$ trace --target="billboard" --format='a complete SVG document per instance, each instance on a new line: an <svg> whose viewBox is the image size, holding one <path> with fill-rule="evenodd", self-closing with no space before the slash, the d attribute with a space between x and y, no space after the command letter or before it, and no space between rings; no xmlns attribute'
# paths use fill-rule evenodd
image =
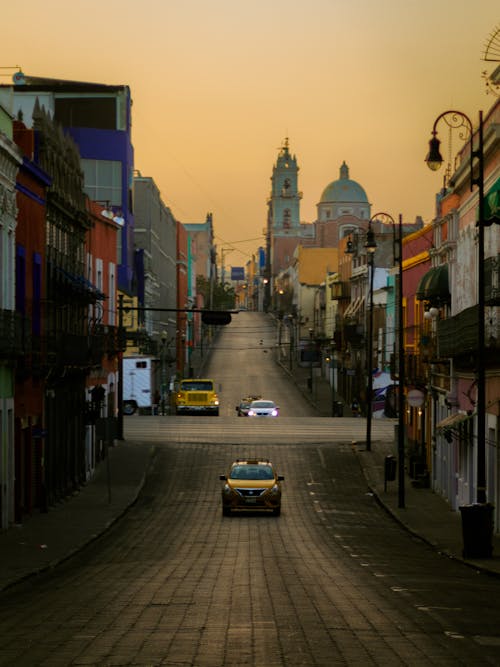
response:
<svg viewBox="0 0 500 667"><path fill-rule="evenodd" d="M258 249L258 264L261 274L265 268L266 258L265 252L264 248L260 247Z"/></svg>

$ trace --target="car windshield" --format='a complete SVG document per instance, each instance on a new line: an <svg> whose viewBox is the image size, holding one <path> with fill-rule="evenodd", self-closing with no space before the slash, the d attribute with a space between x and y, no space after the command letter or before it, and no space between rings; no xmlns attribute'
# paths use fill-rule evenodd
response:
<svg viewBox="0 0 500 667"><path fill-rule="evenodd" d="M249 480L270 480L274 478L274 475L272 467L268 465L234 465L230 473L230 479Z"/></svg>
<svg viewBox="0 0 500 667"><path fill-rule="evenodd" d="M273 408L275 404L271 401L256 401L252 403L252 408Z"/></svg>
<svg viewBox="0 0 500 667"><path fill-rule="evenodd" d="M194 380L192 381L186 381L182 382L181 387L183 391L213 391L213 383L210 381L198 381Z"/></svg>

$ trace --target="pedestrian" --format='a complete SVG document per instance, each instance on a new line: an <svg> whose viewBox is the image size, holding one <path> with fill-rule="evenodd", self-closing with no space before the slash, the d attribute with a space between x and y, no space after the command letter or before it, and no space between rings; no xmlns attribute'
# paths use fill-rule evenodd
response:
<svg viewBox="0 0 500 667"><path fill-rule="evenodd" d="M153 403L153 414L158 416L159 412L159 407L161 400L161 396L158 390L156 390L154 394Z"/></svg>
<svg viewBox="0 0 500 667"><path fill-rule="evenodd" d="M357 398L354 398L351 405L351 409L353 417L359 417L360 415L360 407L359 402Z"/></svg>

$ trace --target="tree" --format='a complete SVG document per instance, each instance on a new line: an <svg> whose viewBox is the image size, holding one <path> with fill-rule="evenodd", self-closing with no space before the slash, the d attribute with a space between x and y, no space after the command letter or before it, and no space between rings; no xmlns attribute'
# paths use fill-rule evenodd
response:
<svg viewBox="0 0 500 667"><path fill-rule="evenodd" d="M210 309L215 311L218 310L225 310L234 309L235 305L235 291L233 287L226 283L223 285L220 283L214 283L212 291L210 281L202 275L198 275L196 281L197 289L197 293L203 295L205 307L207 307L211 304Z"/></svg>

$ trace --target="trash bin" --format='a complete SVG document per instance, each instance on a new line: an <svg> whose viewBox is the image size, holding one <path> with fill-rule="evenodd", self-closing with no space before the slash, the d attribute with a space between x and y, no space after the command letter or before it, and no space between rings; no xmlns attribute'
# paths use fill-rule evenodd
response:
<svg viewBox="0 0 500 667"><path fill-rule="evenodd" d="M391 455L387 455L385 459L384 465L385 481L394 481L396 478L396 458Z"/></svg>
<svg viewBox="0 0 500 667"><path fill-rule="evenodd" d="M339 417L343 417L343 403L340 401L338 401L334 403L335 415L333 416Z"/></svg>
<svg viewBox="0 0 500 667"><path fill-rule="evenodd" d="M493 534L493 505L490 503L476 503L460 507L462 521L463 543L463 558L488 558L492 556L493 548L492 542Z"/></svg>

